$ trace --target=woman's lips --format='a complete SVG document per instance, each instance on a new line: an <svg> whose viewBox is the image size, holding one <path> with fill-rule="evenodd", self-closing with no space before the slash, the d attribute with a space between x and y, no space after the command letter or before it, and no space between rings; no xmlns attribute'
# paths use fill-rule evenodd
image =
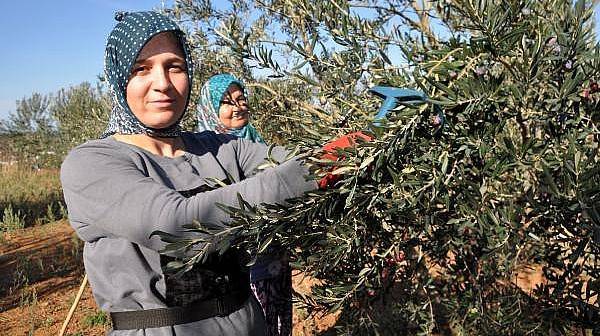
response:
<svg viewBox="0 0 600 336"><path fill-rule="evenodd" d="M159 100L155 100L150 102L151 105L159 108L166 107L170 107L174 104L175 100L171 99L163 99Z"/></svg>

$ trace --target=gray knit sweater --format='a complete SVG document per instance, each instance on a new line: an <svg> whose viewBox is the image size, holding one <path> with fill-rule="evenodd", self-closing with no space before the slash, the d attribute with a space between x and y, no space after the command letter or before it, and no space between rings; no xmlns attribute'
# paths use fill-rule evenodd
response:
<svg viewBox="0 0 600 336"><path fill-rule="evenodd" d="M211 132L196 133L183 133L186 151L183 156L172 158L157 156L138 147L109 138L90 141L73 149L66 158L61 169L61 179L71 224L84 242L84 263L96 301L101 309L109 312L161 308L171 304L169 287L161 268L161 258L158 252L165 245L157 236L149 237L153 231L158 230L181 235L181 226L194 221L226 226L230 218L214 204L238 205L237 193L250 203L280 203L289 198L299 196L304 192L316 188L316 183L305 178L309 171L295 159L253 175L258 167L267 157L267 146L227 135L217 135ZM241 309L228 316L211 318L178 326L137 330L113 331L110 335L261 335L263 326L262 312L254 299L250 299ZM198 278L198 296L210 297L210 283L201 269ZM226 179L233 178L232 185L197 193L212 184L207 178ZM287 154L283 148L276 148L271 155L280 160ZM240 264L234 262L227 265L227 269L239 275ZM223 270L219 270L207 272L213 275Z"/></svg>

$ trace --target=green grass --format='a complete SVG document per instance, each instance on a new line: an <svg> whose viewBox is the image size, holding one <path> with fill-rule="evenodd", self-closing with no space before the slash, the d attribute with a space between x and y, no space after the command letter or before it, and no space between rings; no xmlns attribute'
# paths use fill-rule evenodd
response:
<svg viewBox="0 0 600 336"><path fill-rule="evenodd" d="M101 326L105 326L109 324L109 322L107 314L103 311L98 310L94 313L90 315L86 315L83 319L83 324L87 327Z"/></svg>
<svg viewBox="0 0 600 336"><path fill-rule="evenodd" d="M0 221L0 232L10 232L24 228L25 225L24 216L22 216L20 211L16 211L12 209L12 204L9 203L4 209L3 213L1 214Z"/></svg>
<svg viewBox="0 0 600 336"><path fill-rule="evenodd" d="M0 233L26 227L43 224L66 217L66 211L64 205L58 170L34 170L28 167L15 166L4 166L0 168Z"/></svg>

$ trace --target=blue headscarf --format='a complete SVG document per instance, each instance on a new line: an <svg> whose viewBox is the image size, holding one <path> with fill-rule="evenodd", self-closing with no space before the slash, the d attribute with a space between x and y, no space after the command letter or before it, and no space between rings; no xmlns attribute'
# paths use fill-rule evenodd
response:
<svg viewBox="0 0 600 336"><path fill-rule="evenodd" d="M119 21L110 34L108 38L105 52L104 67L105 76L109 86L113 102L113 108L108 125L102 136L103 138L117 133L122 134L145 134L156 137L177 137L182 133L179 125L181 118L172 125L161 129L152 128L145 125L134 115L126 101L126 89L133 66L140 51L149 40L156 35L163 32L171 32L177 37L183 50L187 68L188 82L188 92L191 92L193 67L191 55L183 31L172 20L161 14L150 11L145 12L118 12L114 18ZM188 100L185 106L187 108Z"/></svg>
<svg viewBox="0 0 600 336"><path fill-rule="evenodd" d="M219 119L219 113L220 103L228 89L233 84L238 85L245 95L245 88L242 82L230 74L218 74L210 78L203 86L200 93L200 97L197 109L198 123L198 131L204 131L209 130L218 133L224 133L233 135L256 142L264 143L264 140L250 122L240 128L226 128Z"/></svg>

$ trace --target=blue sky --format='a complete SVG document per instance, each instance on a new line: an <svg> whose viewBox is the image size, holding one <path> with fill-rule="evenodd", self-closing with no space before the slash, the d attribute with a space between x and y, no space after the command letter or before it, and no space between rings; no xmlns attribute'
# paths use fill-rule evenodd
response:
<svg viewBox="0 0 600 336"><path fill-rule="evenodd" d="M0 84L0 119L5 119L9 112L15 110L15 101L36 92L45 94L86 81L94 83L97 77L102 71L102 59L106 37L114 25L113 13L118 10L144 10L160 8L163 4L168 7L172 5L173 0L60 0L48 1L10 0L4 2L0 10L0 73L2 77ZM596 8L596 20L600 23L600 8Z"/></svg>
<svg viewBox="0 0 600 336"><path fill-rule="evenodd" d="M30 96L33 92L48 93L86 81L94 83L97 77L102 71L103 53L106 37L115 23L113 16L114 12L120 10L146 10L160 8L162 4L161 0L57 0L51 1L5 0L0 8L0 71L2 79L0 83L0 119L5 119L9 112L15 110L15 100ZM170 6L173 1L164 1L165 6Z"/></svg>

